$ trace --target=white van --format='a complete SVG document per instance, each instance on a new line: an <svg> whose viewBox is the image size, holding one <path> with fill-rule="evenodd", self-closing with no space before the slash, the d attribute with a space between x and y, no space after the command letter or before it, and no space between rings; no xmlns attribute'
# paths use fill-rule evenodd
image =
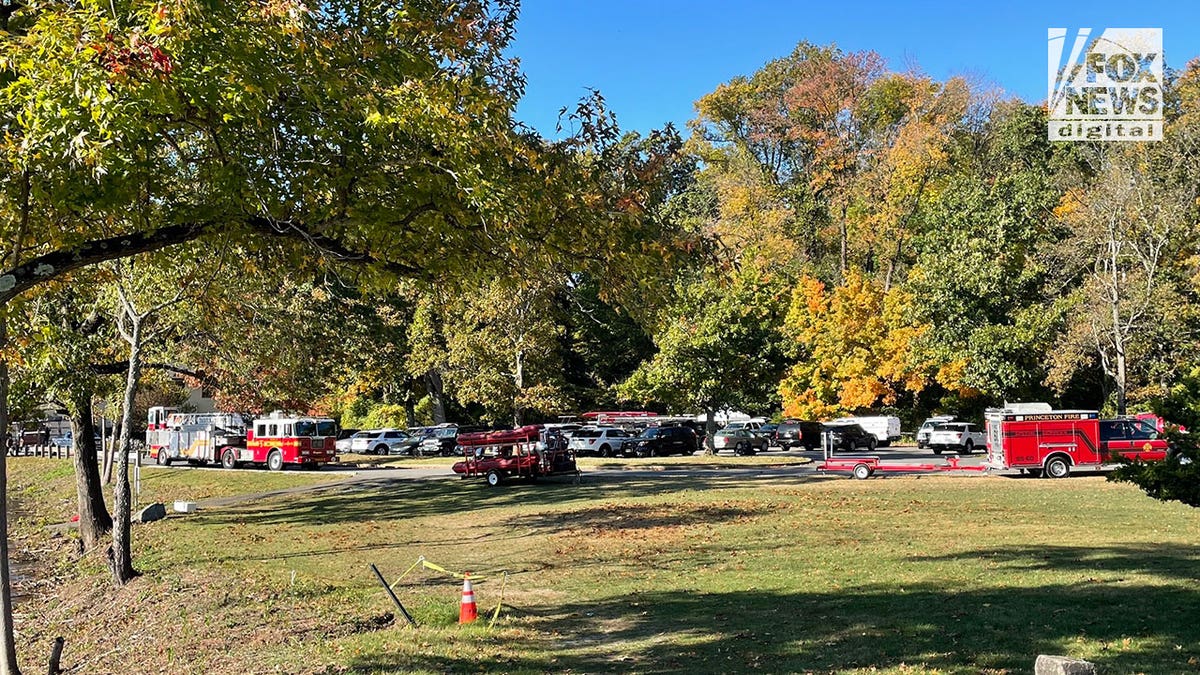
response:
<svg viewBox="0 0 1200 675"><path fill-rule="evenodd" d="M841 418L834 421L841 423L857 423L865 430L876 437L879 446L887 446L901 438L901 423L899 418L894 416L858 416Z"/></svg>

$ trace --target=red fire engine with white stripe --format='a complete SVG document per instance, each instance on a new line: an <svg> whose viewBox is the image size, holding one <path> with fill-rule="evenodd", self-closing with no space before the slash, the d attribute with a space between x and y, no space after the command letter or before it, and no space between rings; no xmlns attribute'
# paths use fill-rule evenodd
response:
<svg viewBox="0 0 1200 675"><path fill-rule="evenodd" d="M1114 468L1119 458L1146 461L1160 461L1167 456L1168 442L1160 437L1161 420L1152 416L1100 419L1098 412L1091 410L1054 410L1046 403L1019 403L987 411L986 418L987 429L988 467L1001 470L1014 469L1034 475L1058 478L1066 477L1073 469L1104 470Z"/></svg>
<svg viewBox="0 0 1200 675"><path fill-rule="evenodd" d="M171 408L153 407L149 413L147 440L151 456L164 466L177 459L196 464L219 462L226 468L233 469L246 463L263 464L273 471L282 470L285 465L298 465L307 469L335 460L336 422L328 418L286 415L277 411L264 418L255 419L252 425L247 426L242 416L236 413L180 413Z"/></svg>

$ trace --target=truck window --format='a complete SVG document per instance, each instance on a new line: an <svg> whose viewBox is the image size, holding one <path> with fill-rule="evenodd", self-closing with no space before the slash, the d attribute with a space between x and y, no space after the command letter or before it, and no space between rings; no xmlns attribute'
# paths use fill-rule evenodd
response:
<svg viewBox="0 0 1200 675"><path fill-rule="evenodd" d="M1121 421L1102 420L1099 425L1099 431L1101 440L1121 440L1126 438L1125 423Z"/></svg>
<svg viewBox="0 0 1200 675"><path fill-rule="evenodd" d="M278 424L270 424L268 428L269 430L268 435L272 437L278 436Z"/></svg>
<svg viewBox="0 0 1200 675"><path fill-rule="evenodd" d="M293 436L293 425L289 423L284 425L283 430L283 435L288 437Z"/></svg>
<svg viewBox="0 0 1200 675"><path fill-rule="evenodd" d="M1155 440L1159 436L1156 425L1151 420L1142 420L1139 422L1131 425L1131 436L1137 440Z"/></svg>
<svg viewBox="0 0 1200 675"><path fill-rule="evenodd" d="M265 423L257 425L255 433L256 437L262 437L266 436L267 429Z"/></svg>

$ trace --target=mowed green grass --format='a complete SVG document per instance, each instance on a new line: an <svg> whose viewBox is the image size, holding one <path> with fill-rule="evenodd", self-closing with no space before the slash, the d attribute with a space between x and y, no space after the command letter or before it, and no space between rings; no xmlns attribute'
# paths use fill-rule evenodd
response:
<svg viewBox="0 0 1200 675"><path fill-rule="evenodd" d="M98 570L43 599L25 634L65 636L83 671L211 673L281 672L762 672L1029 673L1038 653L1066 654L1096 661L1105 673L1179 673L1200 670L1200 511L1150 500L1133 488L1086 477L1059 481L989 477L804 478L786 470L772 478L586 477L583 483L510 484L493 490L476 481L421 481L360 484L198 513L138 527L134 535L142 578L113 595ZM496 625L456 626L461 581L419 568L396 584L397 594L420 626L406 627L368 567L375 562L391 582L420 556L451 570L487 575L475 592L486 619L504 597Z"/></svg>

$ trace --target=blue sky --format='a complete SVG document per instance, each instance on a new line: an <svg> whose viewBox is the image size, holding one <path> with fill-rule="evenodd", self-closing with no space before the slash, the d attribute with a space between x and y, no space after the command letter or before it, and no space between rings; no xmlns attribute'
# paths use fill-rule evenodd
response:
<svg viewBox="0 0 1200 675"><path fill-rule="evenodd" d="M886 2L871 0L766 1L720 2L716 0L524 0L512 54L520 58L528 80L526 96L518 107L517 118L552 137L560 107L573 105L591 86L602 92L623 128L646 131L670 121L681 127L693 116L693 101L736 75L752 73L769 59L787 55L801 39L818 44L835 43L845 51L873 50L879 52L893 69L904 70L914 64L938 80L961 73L981 77L1025 100L1038 103L1046 97L1047 28L1163 27L1166 65L1179 68L1200 52L1200 4L1192 0L1169 2L1146 0L1061 0Z"/></svg>

